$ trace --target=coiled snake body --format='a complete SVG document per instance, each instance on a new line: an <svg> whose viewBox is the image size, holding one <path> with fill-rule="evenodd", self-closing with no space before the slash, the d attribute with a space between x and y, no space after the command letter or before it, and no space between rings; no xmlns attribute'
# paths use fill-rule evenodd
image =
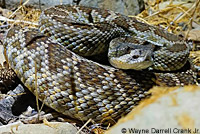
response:
<svg viewBox="0 0 200 134"><path fill-rule="evenodd" d="M163 83L170 86L188 84L195 84L196 80L195 72L188 70L183 72L163 73L155 73L139 71L126 70L122 70L100 64L82 57L83 56L90 56L100 54L106 50L111 41L109 56L115 60L110 59L116 67L121 66L121 62L128 61L126 60L120 61L120 56L133 54L130 49L139 48L139 50L132 50L139 53L135 56L131 56L131 59L138 61L137 56L143 53L139 51L144 49L144 59L141 63L147 64L157 70L172 71L182 68L186 63L189 52L189 48L186 43L176 36L165 31L138 21L108 10L78 6L61 5L47 9L41 14L40 21L40 30L16 27L9 30L4 43L4 54L8 62L17 75L28 89L34 93L38 92L40 100L50 107L68 116L82 121L86 121L91 118L96 121L100 121L105 118L110 117L117 120L122 115L127 113L143 99L149 95L146 91L156 83ZM154 61L145 62L146 58ZM132 68L128 64L125 68ZM123 59L131 60L130 57ZM37 82L37 91L35 89Z"/></svg>

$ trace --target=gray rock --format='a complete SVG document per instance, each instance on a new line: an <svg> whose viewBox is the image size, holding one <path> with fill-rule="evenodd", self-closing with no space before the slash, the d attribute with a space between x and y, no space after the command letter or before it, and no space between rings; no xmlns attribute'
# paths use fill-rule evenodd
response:
<svg viewBox="0 0 200 134"><path fill-rule="evenodd" d="M95 7L99 7L104 9L108 9L127 15L135 15L141 12L144 8L144 4L143 0L81 0L80 3L80 5L83 5Z"/></svg>
<svg viewBox="0 0 200 134"><path fill-rule="evenodd" d="M144 8L144 4L143 0L80 0L80 3L78 4L93 7L99 7L105 9L109 9L114 11L119 12L126 15L135 15L141 12ZM42 6L43 8L41 9L55 5L66 4L74 4L78 1L79 3L79 0L51 0L53 1L45 0L40 0L40 4L44 6ZM39 0L30 0L28 3L28 4L33 5L39 5ZM6 4L12 4L14 3L19 4L19 1L13 0L9 0L11 1L6 2ZM24 3L27 0L23 0Z"/></svg>
<svg viewBox="0 0 200 134"><path fill-rule="evenodd" d="M176 89L174 88L156 87L150 90L155 93L148 99L147 99L141 103L135 108L126 116L120 119L117 124L112 127L106 134L121 134L123 130L123 132L128 134L131 130L133 133L138 130L150 131L144 133L181 133L180 130L187 130L183 132L186 133L191 133L186 131L191 129L192 133L195 129L200 129L200 106L199 108L200 102L200 87L196 86L186 86ZM164 132L157 132L160 130L167 130ZM163 92L163 90L167 90L172 92Z"/></svg>
<svg viewBox="0 0 200 134"><path fill-rule="evenodd" d="M19 84L14 90L9 92L7 97L1 100L0 101L0 118L2 122L6 123L10 121L12 119L18 118L12 114L11 108L14 103L18 98L20 95L20 94L24 93L24 88Z"/></svg>
<svg viewBox="0 0 200 134"><path fill-rule="evenodd" d="M0 129L0 133L7 133L24 134L76 134L77 130L72 124L59 122L49 122L48 125L42 124L24 124L20 122L17 122L12 124L1 126ZM81 134L83 134L82 132Z"/></svg>

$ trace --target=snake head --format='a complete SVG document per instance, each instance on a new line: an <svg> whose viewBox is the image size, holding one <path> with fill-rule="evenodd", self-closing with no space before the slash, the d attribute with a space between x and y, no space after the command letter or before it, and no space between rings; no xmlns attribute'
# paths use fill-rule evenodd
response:
<svg viewBox="0 0 200 134"><path fill-rule="evenodd" d="M117 38L111 41L110 44L108 55L109 61L111 65L117 68L125 69L129 69L140 70L145 69L151 66L153 63L152 57L153 53L153 45L149 43L147 45L147 43L133 37L127 37L125 38Z"/></svg>

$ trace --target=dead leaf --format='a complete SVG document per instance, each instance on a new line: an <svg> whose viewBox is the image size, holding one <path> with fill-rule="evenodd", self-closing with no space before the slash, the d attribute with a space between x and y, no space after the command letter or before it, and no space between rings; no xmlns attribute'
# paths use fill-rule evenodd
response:
<svg viewBox="0 0 200 134"><path fill-rule="evenodd" d="M200 30L198 29L193 29L189 31L188 35L188 39L195 41L200 41Z"/></svg>

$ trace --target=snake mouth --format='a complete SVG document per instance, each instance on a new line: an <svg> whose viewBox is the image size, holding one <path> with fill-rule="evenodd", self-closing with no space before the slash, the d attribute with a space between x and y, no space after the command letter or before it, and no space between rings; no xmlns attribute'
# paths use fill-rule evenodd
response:
<svg viewBox="0 0 200 134"><path fill-rule="evenodd" d="M152 66L153 62L152 64L152 61L147 61L132 63L125 63L121 61L115 59L111 59L113 60L110 60L110 64L115 67L121 69L129 69L140 70L145 69L151 66Z"/></svg>
<svg viewBox="0 0 200 134"><path fill-rule="evenodd" d="M134 50L130 50L132 51L128 54L123 55L118 57L113 57L109 59L110 64L115 67L117 68L124 69L129 69L140 70L145 69L153 65L152 51L150 50L145 50L141 51L140 49L136 49Z"/></svg>

